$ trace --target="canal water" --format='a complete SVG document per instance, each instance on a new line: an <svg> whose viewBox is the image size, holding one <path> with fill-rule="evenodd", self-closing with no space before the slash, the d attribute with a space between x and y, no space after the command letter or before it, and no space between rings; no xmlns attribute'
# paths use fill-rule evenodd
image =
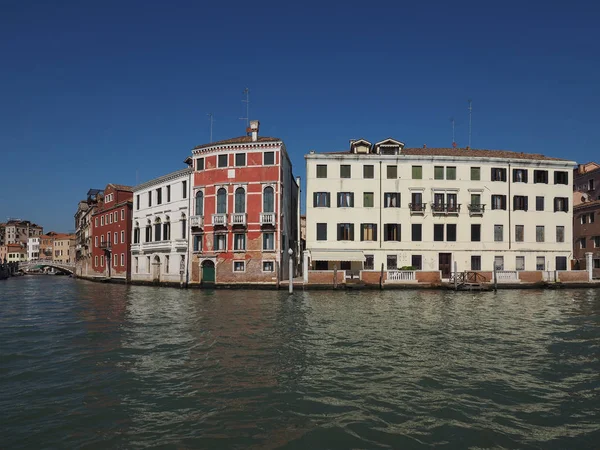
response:
<svg viewBox="0 0 600 450"><path fill-rule="evenodd" d="M249 291L207 291L100 284L56 276L30 276L0 281L0 448L108 448L313 449L330 448L575 449L600 448L600 291L586 290L538 291L534 290L476 294L426 291L299 292Z"/></svg>

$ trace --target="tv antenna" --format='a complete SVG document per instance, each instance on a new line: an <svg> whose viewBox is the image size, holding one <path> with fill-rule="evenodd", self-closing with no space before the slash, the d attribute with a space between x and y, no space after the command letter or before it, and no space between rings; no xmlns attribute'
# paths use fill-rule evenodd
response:
<svg viewBox="0 0 600 450"><path fill-rule="evenodd" d="M213 141L213 113L207 113L207 116L209 116L210 124L210 141L208 142L212 143Z"/></svg>
<svg viewBox="0 0 600 450"><path fill-rule="evenodd" d="M456 147L455 134L455 119L452 117L450 120L452 124L452 146L455 147Z"/></svg>
<svg viewBox="0 0 600 450"><path fill-rule="evenodd" d="M250 90L246 87L243 92L243 93L246 97L246 99L241 101L243 102L241 103L246 103L246 117L243 117L238 120L246 120L246 125L248 128L249 124L249 105L250 101L249 98L249 94Z"/></svg>
<svg viewBox="0 0 600 450"><path fill-rule="evenodd" d="M472 128L472 100L470 99L468 100L469 106L468 108L469 112L469 136L468 140L469 144L468 144L470 149L471 148L471 144Z"/></svg>

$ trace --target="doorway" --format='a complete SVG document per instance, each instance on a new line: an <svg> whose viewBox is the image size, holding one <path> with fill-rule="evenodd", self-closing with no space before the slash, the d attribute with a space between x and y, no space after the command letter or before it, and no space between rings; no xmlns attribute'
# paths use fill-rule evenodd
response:
<svg viewBox="0 0 600 450"><path fill-rule="evenodd" d="M157 283L160 282L160 265L161 265L159 256L157 254L154 258L153 263L153 282Z"/></svg>
<svg viewBox="0 0 600 450"><path fill-rule="evenodd" d="M442 274L442 278L446 278L446 279L450 278L451 274L451 265L452 257L451 259L452 254L450 253L439 253L439 270L440 270Z"/></svg>
<svg viewBox="0 0 600 450"><path fill-rule="evenodd" d="M215 281L215 266L213 261L211 260L204 260L202 263L202 283L214 283Z"/></svg>

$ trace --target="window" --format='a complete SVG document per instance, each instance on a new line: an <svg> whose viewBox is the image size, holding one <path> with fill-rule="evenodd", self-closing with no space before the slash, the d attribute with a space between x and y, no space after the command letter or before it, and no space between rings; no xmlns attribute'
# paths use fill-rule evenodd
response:
<svg viewBox="0 0 600 450"><path fill-rule="evenodd" d="M328 192L317 192L313 193L313 207L330 207L330 193Z"/></svg>
<svg viewBox="0 0 600 450"><path fill-rule="evenodd" d="M374 224L371 223L367 224L361 224L361 241L377 241L377 224Z"/></svg>
<svg viewBox="0 0 600 450"><path fill-rule="evenodd" d="M517 271L521 271L525 270L525 257L523 256L516 256L516 262L515 267Z"/></svg>
<svg viewBox="0 0 600 450"><path fill-rule="evenodd" d="M595 184L594 179L590 179L589 181L588 179L588 190L591 191L595 190Z"/></svg>
<svg viewBox="0 0 600 450"><path fill-rule="evenodd" d="M422 179L422 166L412 166L412 179Z"/></svg>
<svg viewBox="0 0 600 450"><path fill-rule="evenodd" d="M449 242L455 242L457 238L457 225L455 224L447 224L446 227L446 240Z"/></svg>
<svg viewBox="0 0 600 450"><path fill-rule="evenodd" d="M434 166L434 179L437 180L443 180L444 178L444 167L442 166Z"/></svg>
<svg viewBox="0 0 600 450"><path fill-rule="evenodd" d="M340 165L340 178L351 178L351 166L349 165Z"/></svg>
<svg viewBox="0 0 600 450"><path fill-rule="evenodd" d="M337 226L337 241L354 241L354 224L348 223L338 223Z"/></svg>
<svg viewBox="0 0 600 450"><path fill-rule="evenodd" d="M98 267L98 256L95 256L94 259L94 266L97 267Z"/></svg>
<svg viewBox="0 0 600 450"><path fill-rule="evenodd" d="M567 257L561 256L556 256L555 259L555 264L556 270L567 270Z"/></svg>
<svg viewBox="0 0 600 450"><path fill-rule="evenodd" d="M374 255L365 255L365 260L363 268L365 270L374 270Z"/></svg>
<svg viewBox="0 0 600 450"><path fill-rule="evenodd" d="M327 223L317 223L316 226L316 236L317 241L326 241L327 239Z"/></svg>
<svg viewBox="0 0 600 450"><path fill-rule="evenodd" d="M317 178L327 178L327 165L317 165L316 168L316 172Z"/></svg>
<svg viewBox="0 0 600 450"><path fill-rule="evenodd" d="M223 168L228 167L228 155L226 154L220 154L222 155L218 155L218 159L217 164L218 168Z"/></svg>
<svg viewBox="0 0 600 450"><path fill-rule="evenodd" d="M245 261L234 261L233 264L233 271L236 272L245 272Z"/></svg>
<svg viewBox="0 0 600 450"><path fill-rule="evenodd" d="M148 194L148 207L151 207L152 205L152 191L149 191Z"/></svg>
<svg viewBox="0 0 600 450"><path fill-rule="evenodd" d="M592 239L594 243L594 248L600 248L600 236L593 236ZM564 234L564 231L563 232Z"/></svg>
<svg viewBox="0 0 600 450"><path fill-rule="evenodd" d="M167 220L163 225L163 240L170 240L170 224L169 219L167 216Z"/></svg>
<svg viewBox="0 0 600 450"><path fill-rule="evenodd" d="M471 194L471 205L473 206L477 206L481 205L481 194ZM476 211L478 210L476 209L475 209Z"/></svg>
<svg viewBox="0 0 600 450"><path fill-rule="evenodd" d="M411 266L416 270L422 270L422 255L412 255L411 258Z"/></svg>
<svg viewBox="0 0 600 450"><path fill-rule="evenodd" d="M545 257L543 256L537 256L536 259L536 270L540 271L544 271L545 269Z"/></svg>
<svg viewBox="0 0 600 450"><path fill-rule="evenodd" d="M580 217L580 223L582 224L586 224L587 222L587 216L588 218L587 214L582 214Z"/></svg>
<svg viewBox="0 0 600 450"><path fill-rule="evenodd" d="M528 209L528 197L526 196L514 196L513 199L513 210L516 211L527 211Z"/></svg>
<svg viewBox="0 0 600 450"><path fill-rule="evenodd" d="M100 266L103 267L104 267L104 255L101 255L100 258Z"/></svg>
<svg viewBox="0 0 600 450"><path fill-rule="evenodd" d="M354 207L354 194L350 192L339 192L337 195L337 206L340 207Z"/></svg>
<svg viewBox="0 0 600 450"><path fill-rule="evenodd" d="M527 183L528 181L528 173L527 169L513 169L513 182L518 182Z"/></svg>
<svg viewBox="0 0 600 450"><path fill-rule="evenodd" d="M118 244L118 233L116 232L114 232L113 241L114 244Z"/></svg>
<svg viewBox="0 0 600 450"><path fill-rule="evenodd" d="M162 203L162 188L158 188L157 190L156 188L157 200L157 205L161 205Z"/></svg>
<svg viewBox="0 0 600 450"><path fill-rule="evenodd" d="M434 241L443 241L444 239L444 225L442 224L434 224Z"/></svg>
<svg viewBox="0 0 600 450"><path fill-rule="evenodd" d="M536 226L536 242L540 243L545 241L545 227L543 226Z"/></svg>
<svg viewBox="0 0 600 450"><path fill-rule="evenodd" d="M491 195L492 210L505 210L507 209L506 200L506 196L504 195Z"/></svg>
<svg viewBox="0 0 600 450"><path fill-rule="evenodd" d="M262 271L265 272L274 272L274 262L272 261L263 261L262 266Z"/></svg>
<svg viewBox="0 0 600 450"><path fill-rule="evenodd" d="M589 222L590 224L595 222L595 220L594 213L590 213L589 216Z"/></svg>
<svg viewBox="0 0 600 450"><path fill-rule="evenodd" d="M151 242L152 240L152 231L151 226L149 223L146 227L145 232L145 242Z"/></svg>
<svg viewBox="0 0 600 450"><path fill-rule="evenodd" d="M227 199L227 192L225 188L219 188L217 192L217 214L225 214L227 209L226 207Z"/></svg>
<svg viewBox="0 0 600 450"><path fill-rule="evenodd" d="M501 271L504 270L504 260L503 256L495 256L494 259L494 268Z"/></svg>
<svg viewBox="0 0 600 450"><path fill-rule="evenodd" d="M121 252L120 261L121 266L125 266L125 255L126 254L122 253Z"/></svg>
<svg viewBox="0 0 600 450"><path fill-rule="evenodd" d="M568 212L569 210L569 202L568 198L564 197L555 197L554 200L554 211L557 212L557 211Z"/></svg>
<svg viewBox="0 0 600 450"><path fill-rule="evenodd" d="M456 167L452 166L448 166L450 167L446 167L446 179L449 180L456 180Z"/></svg>
<svg viewBox="0 0 600 450"><path fill-rule="evenodd" d="M235 156L235 166L237 167L241 167L246 166L246 154L244 153L236 153Z"/></svg>
<svg viewBox="0 0 600 450"><path fill-rule="evenodd" d="M546 170L534 170L534 183L541 183L548 184L548 171Z"/></svg>
<svg viewBox="0 0 600 450"><path fill-rule="evenodd" d="M544 211L545 206L544 197L542 196L536 196L536 211Z"/></svg>
<svg viewBox="0 0 600 450"><path fill-rule="evenodd" d="M422 200L422 193L420 192L414 192L412 193L411 194L411 210L414 211L423 211L424 208Z"/></svg>
<svg viewBox="0 0 600 450"><path fill-rule="evenodd" d="M139 210L140 208L140 195L138 195L140 194L136 195L136 210ZM97 227L97 222L96 225Z"/></svg>
<svg viewBox="0 0 600 450"><path fill-rule="evenodd" d="M387 179L394 179L398 178L397 171L397 166L395 165L389 165L386 167L386 171Z"/></svg>
<svg viewBox="0 0 600 450"><path fill-rule="evenodd" d="M182 182L182 198L185 199L187 198L187 181L185 180L183 181Z"/></svg>
<svg viewBox="0 0 600 450"><path fill-rule="evenodd" d="M422 224L412 224L411 230L412 232L412 241L422 241Z"/></svg>
<svg viewBox="0 0 600 450"><path fill-rule="evenodd" d="M113 267L117 267L118 265L118 254L114 254L113 261Z"/></svg>
<svg viewBox="0 0 600 450"><path fill-rule="evenodd" d="M234 212L237 213L245 213L245 198L246 198L244 189L245 188L239 187L235 190L234 199Z"/></svg>
<svg viewBox="0 0 600 450"><path fill-rule="evenodd" d="M162 228L160 219L158 219L155 223L154 227L155 241L161 241L161 228Z"/></svg>
<svg viewBox="0 0 600 450"><path fill-rule="evenodd" d="M374 193L372 192L364 192L363 195L363 207L373 207L374 205Z"/></svg>
<svg viewBox="0 0 600 450"><path fill-rule="evenodd" d="M196 161L196 169L197 171L201 171L204 170L204 158L198 158Z"/></svg>
<svg viewBox="0 0 600 450"><path fill-rule="evenodd" d="M384 196L384 208L400 208L400 193L385 193Z"/></svg>
<svg viewBox="0 0 600 450"><path fill-rule="evenodd" d="M268 186L264 188L263 193L263 212L274 212L274 191L273 187L269 186Z"/></svg>
<svg viewBox="0 0 600 450"><path fill-rule="evenodd" d="M565 230L564 226L556 226L556 242L559 243L565 242L564 241L564 234Z"/></svg>
<svg viewBox="0 0 600 450"><path fill-rule="evenodd" d="M95 236L95 238L94 242L96 243L94 245L97 249L98 245L98 236Z"/></svg>
<svg viewBox="0 0 600 450"><path fill-rule="evenodd" d="M224 234L216 234L215 237L214 246L214 250L217 251L226 251L226 240L227 236Z"/></svg>
<svg viewBox="0 0 600 450"><path fill-rule="evenodd" d="M401 241L401 225L399 224L384 224L384 241Z"/></svg>
<svg viewBox="0 0 600 450"><path fill-rule="evenodd" d="M471 224L471 241L474 242L480 242L481 240L481 225L479 224Z"/></svg>
<svg viewBox="0 0 600 450"><path fill-rule="evenodd" d="M101 221L101 226L105 225L104 224L104 215L100 217Z"/></svg>
<svg viewBox="0 0 600 450"><path fill-rule="evenodd" d="M481 256L477 256L473 255L471 257L471 270L476 271L482 270L481 269Z"/></svg>
<svg viewBox="0 0 600 450"><path fill-rule="evenodd" d="M568 185L569 183L569 176L568 172L564 171L555 171L554 174L554 184L561 184Z"/></svg>
<svg viewBox="0 0 600 450"><path fill-rule="evenodd" d="M193 235L193 250L194 252L198 252L202 251L202 235L198 234L194 234L196 235Z"/></svg>
<svg viewBox="0 0 600 450"><path fill-rule="evenodd" d="M274 232L264 232L263 235L263 251L270 251L274 250Z"/></svg>
<svg viewBox="0 0 600 450"><path fill-rule="evenodd" d="M187 235L187 222L185 214L182 214L181 221L181 235L182 239L185 239Z"/></svg>
<svg viewBox="0 0 600 450"><path fill-rule="evenodd" d="M171 187L169 184L167 187L166 185L167 198L167 202L171 202Z"/></svg>
<svg viewBox="0 0 600 450"><path fill-rule="evenodd" d="M497 242L502 242L503 240L503 225L494 225L494 241Z"/></svg>
<svg viewBox="0 0 600 450"><path fill-rule="evenodd" d="M491 171L491 180L493 181L497 181L506 182L507 176L507 172L506 174L507 169L503 168L492 168Z"/></svg>
<svg viewBox="0 0 600 450"><path fill-rule="evenodd" d="M114 221L115 223L118 222L118 211L115 211L114 214Z"/></svg>
<svg viewBox="0 0 600 450"><path fill-rule="evenodd" d="M121 243L125 243L125 232L123 229L121 232Z"/></svg>
<svg viewBox="0 0 600 450"><path fill-rule="evenodd" d="M593 262L593 268L596 269L600 269L600 258L596 259L594 259Z"/></svg>
<svg viewBox="0 0 600 450"><path fill-rule="evenodd" d="M98 218L95 218L94 225L96 227L98 227ZM139 206L138 204L138 208L139 210Z"/></svg>
<svg viewBox="0 0 600 450"><path fill-rule="evenodd" d="M264 152L263 155L263 165L274 165L275 163L275 155L273 151L268 151L270 152Z"/></svg>
<svg viewBox="0 0 600 450"><path fill-rule="evenodd" d="M199 190L196 194L195 199L195 213L198 217L203 215L203 192Z"/></svg>
<svg viewBox="0 0 600 450"><path fill-rule="evenodd" d="M363 168L363 178L367 179L371 179L374 178L374 166L372 165L364 165Z"/></svg>
<svg viewBox="0 0 600 450"><path fill-rule="evenodd" d="M386 261L387 265L387 270L397 270L397 256L395 255L387 255Z"/></svg>
<svg viewBox="0 0 600 450"><path fill-rule="evenodd" d="M479 181L481 178L481 171L480 167L471 167L470 172L471 177L469 178L473 181Z"/></svg>
<svg viewBox="0 0 600 450"><path fill-rule="evenodd" d="M246 237L244 233L237 233L235 234L234 235L234 251L244 251L246 248Z"/></svg>
<svg viewBox="0 0 600 450"><path fill-rule="evenodd" d="M524 242L524 225L515 225L515 242Z"/></svg>
<svg viewBox="0 0 600 450"><path fill-rule="evenodd" d="M579 248L581 249L585 249L586 247L586 239L587 238L583 237L579 239Z"/></svg>

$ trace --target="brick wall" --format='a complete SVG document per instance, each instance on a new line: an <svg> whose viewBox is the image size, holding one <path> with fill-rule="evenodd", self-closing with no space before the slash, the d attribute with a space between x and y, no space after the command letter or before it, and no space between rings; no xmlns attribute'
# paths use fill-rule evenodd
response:
<svg viewBox="0 0 600 450"><path fill-rule="evenodd" d="M252 283L276 283L277 272L276 271L276 266L273 272L262 272L262 258L250 258L250 254L242 254L241 256L227 257L221 257L217 258L216 271L216 283L221 284ZM233 272L233 261L241 261L245 261L245 272Z"/></svg>
<svg viewBox="0 0 600 450"><path fill-rule="evenodd" d="M320 271L308 270L308 284L319 284L324 285L328 284L333 285L334 275L334 270L326 270ZM338 285L345 282L345 270L337 270L337 281Z"/></svg>
<svg viewBox="0 0 600 450"><path fill-rule="evenodd" d="M362 270L360 273L360 278L364 283L369 284L374 284L379 285L380 281L381 271L374 271ZM383 282L385 282L387 278L387 271L383 271Z"/></svg>
<svg viewBox="0 0 600 450"><path fill-rule="evenodd" d="M493 272L487 271L479 271L478 274L484 278L483 282L493 282ZM479 278L478 276L478 280L479 282Z"/></svg>
<svg viewBox="0 0 600 450"><path fill-rule="evenodd" d="M418 282L436 284L441 284L441 275L440 271L416 271L416 278Z"/></svg>
<svg viewBox="0 0 600 450"><path fill-rule="evenodd" d="M561 282L584 282L588 281L588 275L587 271L558 271L558 280Z"/></svg>
<svg viewBox="0 0 600 450"><path fill-rule="evenodd" d="M521 282L528 283L538 283L543 281L543 272L541 271L519 271L518 275Z"/></svg>

